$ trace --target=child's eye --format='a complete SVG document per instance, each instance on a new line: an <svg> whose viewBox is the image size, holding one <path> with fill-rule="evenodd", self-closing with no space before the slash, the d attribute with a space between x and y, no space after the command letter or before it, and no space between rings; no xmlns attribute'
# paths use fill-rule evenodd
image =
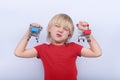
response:
<svg viewBox="0 0 120 80"><path fill-rule="evenodd" d="M59 28L60 26L56 24L56 25L54 26Z"/></svg>
<svg viewBox="0 0 120 80"><path fill-rule="evenodd" d="M69 31L69 28L64 28L65 31Z"/></svg>

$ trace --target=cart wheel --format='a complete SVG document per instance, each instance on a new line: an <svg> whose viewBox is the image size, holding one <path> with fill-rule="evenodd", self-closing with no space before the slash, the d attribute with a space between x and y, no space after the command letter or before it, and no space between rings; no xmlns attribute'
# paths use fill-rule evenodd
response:
<svg viewBox="0 0 120 80"><path fill-rule="evenodd" d="M83 39L83 42L85 42L85 39Z"/></svg>

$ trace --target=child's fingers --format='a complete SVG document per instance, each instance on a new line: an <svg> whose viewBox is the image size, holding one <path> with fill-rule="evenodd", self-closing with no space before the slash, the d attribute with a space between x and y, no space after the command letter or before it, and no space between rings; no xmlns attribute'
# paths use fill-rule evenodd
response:
<svg viewBox="0 0 120 80"><path fill-rule="evenodd" d="M89 27L89 24L86 22L80 22L76 24L77 27L81 27L79 26L85 27Z"/></svg>
<svg viewBox="0 0 120 80"><path fill-rule="evenodd" d="M36 23L32 23L32 26L39 27L40 25Z"/></svg>
<svg viewBox="0 0 120 80"><path fill-rule="evenodd" d="M85 22L80 22L80 24L84 27L89 27L89 26L88 22L87 22L83 21Z"/></svg>

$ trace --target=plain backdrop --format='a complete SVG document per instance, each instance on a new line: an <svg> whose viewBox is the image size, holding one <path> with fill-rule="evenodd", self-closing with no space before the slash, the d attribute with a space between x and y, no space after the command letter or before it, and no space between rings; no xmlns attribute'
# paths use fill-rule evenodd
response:
<svg viewBox="0 0 120 80"><path fill-rule="evenodd" d="M23 36L29 27L29 23L30 24L34 22L39 23L42 27L43 25L43 29L40 35L39 42L40 43L36 43L36 41L34 37L32 37L28 44L28 48L34 47L36 45L43 43L47 43L46 39L47 31L47 26L50 19L56 14L60 13L64 13L68 14L73 20L75 26L77 22L81 21L85 21L89 22L91 30L93 35L100 45L102 49L103 54L101 57L97 58L90 58L78 57L76 62L78 71L78 80L120 80L120 49L119 44L120 46L120 37L119 33L120 27L120 0L59 0L61 1L55 0L0 0L0 80L44 80L44 73L43 66L41 60L40 60L36 58L19 58L15 56L14 55L14 50L17 44ZM88 46L86 42L85 43L81 42L79 43L77 42L78 34L78 30L76 26L75 27L75 31L71 41L75 42L84 46Z"/></svg>

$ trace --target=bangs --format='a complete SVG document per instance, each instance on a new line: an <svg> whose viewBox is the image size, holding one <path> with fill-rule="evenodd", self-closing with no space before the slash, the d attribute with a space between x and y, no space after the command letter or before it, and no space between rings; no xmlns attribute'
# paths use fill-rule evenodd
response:
<svg viewBox="0 0 120 80"><path fill-rule="evenodd" d="M71 23L67 20L65 20L65 19L61 17L58 17L54 19L52 24L54 25L57 24L61 26L67 27L71 27Z"/></svg>

